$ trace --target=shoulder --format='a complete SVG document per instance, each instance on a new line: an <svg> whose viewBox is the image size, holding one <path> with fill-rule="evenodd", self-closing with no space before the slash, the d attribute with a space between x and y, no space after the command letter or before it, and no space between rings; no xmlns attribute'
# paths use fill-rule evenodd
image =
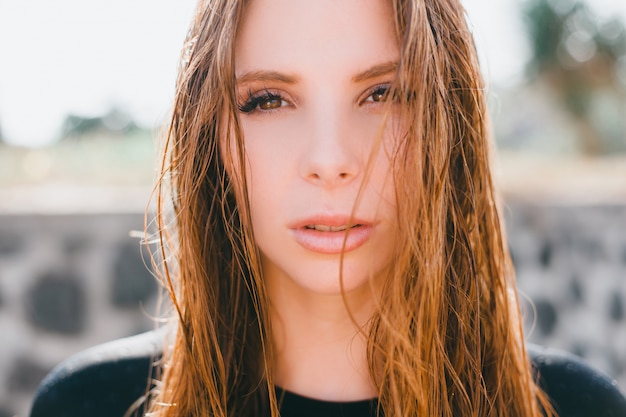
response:
<svg viewBox="0 0 626 417"><path fill-rule="evenodd" d="M163 333L155 331L103 344L82 352L66 360L53 369L41 383L36 393L31 410L30 417L123 416L132 404L147 393L151 383L153 363L161 353Z"/></svg>
<svg viewBox="0 0 626 417"><path fill-rule="evenodd" d="M36 394L31 411L30 417L123 416L132 404L145 395L151 384L153 365L162 352L162 342L165 337L164 331L155 331L97 346L72 357L58 365L42 382ZM574 355L529 344L528 353L541 386L550 398L561 417L626 417L626 399L615 382Z"/></svg>
<svg viewBox="0 0 626 417"><path fill-rule="evenodd" d="M617 385L617 383L605 374L592 367L582 359L572 354L557 350L544 348L534 345L528 345L528 353L542 388L550 398L560 417L626 417L626 398Z"/></svg>

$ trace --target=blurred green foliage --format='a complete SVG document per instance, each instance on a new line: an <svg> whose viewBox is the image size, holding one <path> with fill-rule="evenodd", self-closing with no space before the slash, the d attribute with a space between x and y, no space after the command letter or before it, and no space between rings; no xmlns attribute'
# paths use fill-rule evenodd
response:
<svg viewBox="0 0 626 417"><path fill-rule="evenodd" d="M62 128L61 139L77 139L96 134L125 135L133 132L139 129L129 113L113 106L108 112L101 116L92 117L88 117L71 114L66 117Z"/></svg>
<svg viewBox="0 0 626 417"><path fill-rule="evenodd" d="M532 54L527 66L528 84L540 84L549 88L569 115L580 135L580 150L587 155L602 155L617 152L626 152L626 126L624 119L626 107L626 31L623 22L616 18L603 21L596 16L583 0L529 0L522 11Z"/></svg>
<svg viewBox="0 0 626 417"><path fill-rule="evenodd" d="M138 129L118 137L107 134L94 133L82 136L77 140L62 140L52 146L37 148L18 147L0 144L0 187L58 184L122 186L150 186L155 180L155 162L157 158L157 152L152 132L144 129Z"/></svg>

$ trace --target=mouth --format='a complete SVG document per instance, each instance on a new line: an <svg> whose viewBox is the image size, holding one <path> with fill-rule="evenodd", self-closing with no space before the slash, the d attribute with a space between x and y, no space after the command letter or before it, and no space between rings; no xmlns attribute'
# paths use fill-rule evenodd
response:
<svg viewBox="0 0 626 417"><path fill-rule="evenodd" d="M348 225L333 226L322 224L311 224L303 226L306 230L315 230L321 232L339 232L363 226L360 224L355 224L348 227Z"/></svg>
<svg viewBox="0 0 626 417"><path fill-rule="evenodd" d="M352 219L347 216L316 216L296 223L290 226L291 232L296 242L309 251L325 254L336 254L349 252L358 248L366 243L370 238L376 225L360 219Z"/></svg>

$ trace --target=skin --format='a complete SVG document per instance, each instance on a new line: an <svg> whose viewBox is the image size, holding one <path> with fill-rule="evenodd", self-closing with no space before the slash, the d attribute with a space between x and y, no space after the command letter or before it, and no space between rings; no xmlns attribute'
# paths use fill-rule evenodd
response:
<svg viewBox="0 0 626 417"><path fill-rule="evenodd" d="M303 395L326 400L355 400L373 397L376 393L367 369L363 331L375 307L380 285L392 261L397 232L395 198L389 154L395 142L391 127L380 131L385 111L385 93L394 76L399 55L388 5L381 0L252 0L248 7L236 42L235 59L238 101L247 163L247 184L254 237L261 254L263 272L271 302L276 351L276 382L279 386ZM358 225L348 231L328 231L329 226L340 229L354 224Z"/></svg>

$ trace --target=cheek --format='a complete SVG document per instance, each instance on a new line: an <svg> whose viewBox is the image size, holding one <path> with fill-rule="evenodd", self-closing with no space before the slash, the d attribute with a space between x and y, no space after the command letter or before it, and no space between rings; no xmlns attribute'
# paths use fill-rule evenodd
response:
<svg viewBox="0 0 626 417"><path fill-rule="evenodd" d="M246 167L246 177L249 183L249 189L272 190L272 187L277 187L281 181L286 181L288 176L292 176L296 157L300 151L298 138L302 135L302 123L299 117L292 117L279 119L273 118L271 122L267 122L268 115L263 115L256 120L244 119L241 124L244 138L243 142ZM276 188L274 193L280 193L282 189Z"/></svg>
<svg viewBox="0 0 626 417"><path fill-rule="evenodd" d="M384 139L385 149L390 160L393 160L400 150L403 144L405 144L408 134L408 124L402 121L401 117L398 113L398 111L392 111L386 121L384 132Z"/></svg>
<svg viewBox="0 0 626 417"><path fill-rule="evenodd" d="M379 152L378 153L377 164L384 168L382 168L384 178L385 190L389 193L395 194L394 187L394 181L397 169L398 157L401 154L403 145L406 142L396 119L389 119L384 130Z"/></svg>
<svg viewBox="0 0 626 417"><path fill-rule="evenodd" d="M390 160L382 151L377 164L378 168L373 171L370 183L374 192L373 198L378 199L378 213L384 213L385 218L395 223L397 199L396 194L394 170Z"/></svg>
<svg viewBox="0 0 626 417"><path fill-rule="evenodd" d="M385 218L389 225L391 234L397 232L398 216L398 200L397 185L400 184L400 186L410 180L407 176L398 174L397 163L399 148L401 144L401 140L393 129L386 128L376 156L373 162L373 169L369 178L369 184L366 188L371 188L372 193L372 198L377 200L376 202L378 215Z"/></svg>
<svg viewBox="0 0 626 417"><path fill-rule="evenodd" d="M389 181L398 186L410 186L416 182L417 178L422 178L418 174L421 165L416 157L416 152L418 144L413 135L410 134L407 122L402 122L399 116L395 115L388 122L385 131L385 136L383 145L386 162L389 167Z"/></svg>
<svg viewBox="0 0 626 417"><path fill-rule="evenodd" d="M278 214L280 207L280 202L287 186L286 164L288 159L270 146L263 146L263 138L250 134L245 138L244 145L245 180L252 220L256 225L255 229L258 229L259 223Z"/></svg>

